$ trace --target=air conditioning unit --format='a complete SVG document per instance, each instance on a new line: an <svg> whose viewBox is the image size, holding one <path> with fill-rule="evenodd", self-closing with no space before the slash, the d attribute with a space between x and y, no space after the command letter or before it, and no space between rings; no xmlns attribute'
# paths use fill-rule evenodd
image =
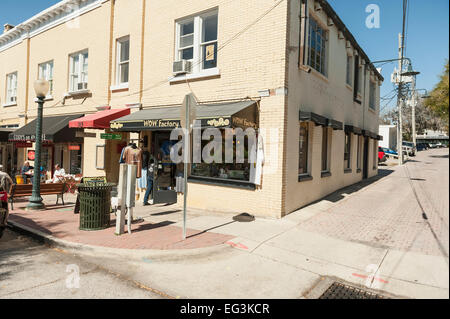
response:
<svg viewBox="0 0 450 319"><path fill-rule="evenodd" d="M79 83L78 84L78 90L87 90L88 84L89 83L83 82Z"/></svg>
<svg viewBox="0 0 450 319"><path fill-rule="evenodd" d="M191 73L192 67L192 62L191 62L187 60L182 60L180 61L175 61L173 64L173 73L176 75L182 74Z"/></svg>

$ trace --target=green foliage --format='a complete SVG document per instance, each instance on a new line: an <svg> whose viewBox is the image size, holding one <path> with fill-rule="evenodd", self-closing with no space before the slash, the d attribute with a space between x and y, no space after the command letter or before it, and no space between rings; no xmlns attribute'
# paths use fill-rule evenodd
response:
<svg viewBox="0 0 450 319"><path fill-rule="evenodd" d="M445 125L448 133L449 121L449 63L448 60L444 71L440 78L440 82L436 86L431 93L429 98L425 101L425 105L437 115L446 123Z"/></svg>

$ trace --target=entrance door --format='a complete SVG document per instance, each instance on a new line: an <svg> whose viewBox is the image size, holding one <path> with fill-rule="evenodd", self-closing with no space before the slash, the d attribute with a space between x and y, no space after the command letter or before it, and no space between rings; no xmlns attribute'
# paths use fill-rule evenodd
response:
<svg viewBox="0 0 450 319"><path fill-rule="evenodd" d="M369 153L368 155L369 147L369 138L367 137L364 138L363 163L363 179L367 179L368 177L368 161Z"/></svg>
<svg viewBox="0 0 450 319"><path fill-rule="evenodd" d="M177 203L177 194L175 190L176 182L176 164L171 162L170 155L170 149L176 142L170 140L170 132L155 132L154 134L153 154L155 161L154 181L153 192L153 204Z"/></svg>

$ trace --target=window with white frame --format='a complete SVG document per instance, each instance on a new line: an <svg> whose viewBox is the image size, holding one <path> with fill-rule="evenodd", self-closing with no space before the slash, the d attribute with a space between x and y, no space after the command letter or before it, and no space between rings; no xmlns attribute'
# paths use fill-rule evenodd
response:
<svg viewBox="0 0 450 319"><path fill-rule="evenodd" d="M44 79L49 82L49 90L48 95L52 96L53 88L53 70L54 66L53 61L49 61L44 63L39 64L38 79Z"/></svg>
<svg viewBox="0 0 450 319"><path fill-rule="evenodd" d="M186 60L193 62L193 73L199 72L206 69L217 68L218 28L218 12L216 10L204 14L193 17L177 22L177 34L176 57L177 61Z"/></svg>
<svg viewBox="0 0 450 319"><path fill-rule="evenodd" d="M369 92L369 108L373 109L371 110L376 110L376 84L372 81L370 81Z"/></svg>
<svg viewBox="0 0 450 319"><path fill-rule="evenodd" d="M308 65L315 69L317 71L326 76L326 69L327 65L326 61L327 53L326 55L327 45L327 31L318 24L314 18L310 17L309 24L308 62Z"/></svg>
<svg viewBox="0 0 450 319"><path fill-rule="evenodd" d="M14 72L7 75L6 92L6 104L16 104L17 102L17 72Z"/></svg>
<svg viewBox="0 0 450 319"><path fill-rule="evenodd" d="M129 37L125 37L117 40L117 55L116 78L116 85L127 84L129 81L129 60L130 42Z"/></svg>
<svg viewBox="0 0 450 319"><path fill-rule="evenodd" d="M75 92L85 90L87 90L88 86L88 51L86 50L70 55L70 72L69 89L71 92Z"/></svg>
<svg viewBox="0 0 450 319"><path fill-rule="evenodd" d="M347 57L346 74L346 83L351 86L352 86L353 78L352 80L353 72L353 57L349 55Z"/></svg>

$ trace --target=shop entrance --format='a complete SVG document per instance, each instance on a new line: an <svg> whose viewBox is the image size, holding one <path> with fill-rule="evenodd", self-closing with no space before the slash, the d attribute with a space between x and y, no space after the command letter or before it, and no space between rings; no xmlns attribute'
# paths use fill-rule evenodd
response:
<svg viewBox="0 0 450 319"><path fill-rule="evenodd" d="M365 136L364 141L363 160L363 179L367 179L368 177L368 158L369 142L369 138Z"/></svg>
<svg viewBox="0 0 450 319"><path fill-rule="evenodd" d="M155 162L155 164L153 194L153 204L172 204L177 202L177 194L175 189L176 181L177 165L170 160L170 151L176 141L170 141L170 132L161 132L157 131L153 133L153 144L152 151Z"/></svg>

